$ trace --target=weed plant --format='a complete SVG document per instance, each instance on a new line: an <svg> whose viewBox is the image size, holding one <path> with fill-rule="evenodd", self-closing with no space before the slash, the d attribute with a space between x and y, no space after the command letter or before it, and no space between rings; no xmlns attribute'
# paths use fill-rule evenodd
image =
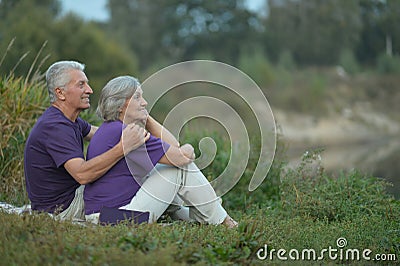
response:
<svg viewBox="0 0 400 266"><path fill-rule="evenodd" d="M375 216L379 218L398 219L400 214L396 208L392 207L399 203L385 191L390 184L383 180L364 175L356 170L351 171L346 173L342 172L336 177L327 175L321 165L320 156L319 152L305 152L298 168L289 170L282 180L281 187L281 197L282 211L293 216L306 216L315 220L324 220L329 222L333 222L356 219L363 216L371 217Z"/></svg>
<svg viewBox="0 0 400 266"><path fill-rule="evenodd" d="M47 93L43 76L39 70L46 57L39 63L38 62L41 53L41 49L33 62L26 77L15 77L12 72L5 76L0 77L0 112L2 116L0 127L2 133L0 143L1 143L0 166L0 200L4 201L6 200L13 203L27 203L27 197L25 191L25 184L23 170L23 154L25 142L30 130L39 114L43 112L47 98ZM13 45L11 42L9 48Z"/></svg>

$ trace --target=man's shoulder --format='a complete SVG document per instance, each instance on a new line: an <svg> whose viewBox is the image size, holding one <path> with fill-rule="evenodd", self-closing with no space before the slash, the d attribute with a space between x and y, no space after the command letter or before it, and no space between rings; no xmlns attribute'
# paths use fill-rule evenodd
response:
<svg viewBox="0 0 400 266"><path fill-rule="evenodd" d="M43 137L47 137L46 131L50 134L50 133L54 135L55 134L64 132L71 128L71 122L57 109L53 107L49 107L49 108L45 110L43 114L39 117L36 123L32 129L31 134L37 133L42 134Z"/></svg>
<svg viewBox="0 0 400 266"><path fill-rule="evenodd" d="M69 121L63 114L60 110L52 106L51 106L45 110L38 120L38 122L45 123L59 122L60 123L66 123Z"/></svg>

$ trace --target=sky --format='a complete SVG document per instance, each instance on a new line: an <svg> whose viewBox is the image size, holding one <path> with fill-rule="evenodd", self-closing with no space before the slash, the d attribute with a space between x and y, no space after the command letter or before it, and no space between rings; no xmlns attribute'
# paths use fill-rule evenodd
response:
<svg viewBox="0 0 400 266"><path fill-rule="evenodd" d="M106 6L107 0L61 0L63 12L64 13L71 11L81 16L86 20L91 20L104 21L108 19L109 15L107 11ZM265 0L247 0L249 8L256 11L261 8Z"/></svg>
<svg viewBox="0 0 400 266"><path fill-rule="evenodd" d="M109 15L107 11L106 6L107 0L83 0L85 1L79 0L61 0L62 7L63 13L69 12L70 11L75 13L81 16L86 20L93 20L104 21L108 19Z"/></svg>

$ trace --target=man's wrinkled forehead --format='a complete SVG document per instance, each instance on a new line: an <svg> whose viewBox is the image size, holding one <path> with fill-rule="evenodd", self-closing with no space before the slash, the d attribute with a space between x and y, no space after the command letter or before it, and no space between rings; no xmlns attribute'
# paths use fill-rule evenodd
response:
<svg viewBox="0 0 400 266"><path fill-rule="evenodd" d="M88 83L89 81L86 75L83 71L76 69L71 69L68 71L69 79L69 83Z"/></svg>

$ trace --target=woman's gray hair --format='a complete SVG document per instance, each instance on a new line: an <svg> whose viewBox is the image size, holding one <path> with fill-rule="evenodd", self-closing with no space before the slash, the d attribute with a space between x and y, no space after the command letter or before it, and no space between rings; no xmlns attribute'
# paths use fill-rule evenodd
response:
<svg viewBox="0 0 400 266"><path fill-rule="evenodd" d="M52 103L56 101L55 89L59 87L63 87L70 82L70 78L69 71L74 69L79 70L83 72L85 68L84 64L74 61L60 61L51 65L48 69L46 73L46 80L48 92L49 93L50 103Z"/></svg>
<svg viewBox="0 0 400 266"><path fill-rule="evenodd" d="M127 99L131 98L137 89L140 85L139 81L135 78L131 76L119 76L109 81L104 87L101 92L99 99L97 110L97 114L105 121L114 121L119 119L120 111Z"/></svg>

